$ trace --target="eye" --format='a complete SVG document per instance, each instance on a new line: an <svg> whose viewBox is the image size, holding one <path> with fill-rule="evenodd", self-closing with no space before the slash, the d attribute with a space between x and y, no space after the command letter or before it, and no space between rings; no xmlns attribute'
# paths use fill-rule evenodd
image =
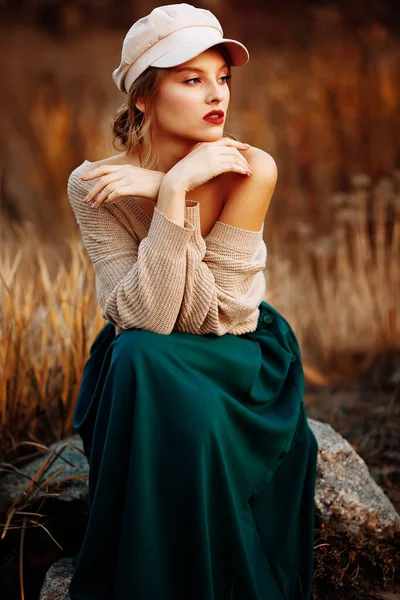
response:
<svg viewBox="0 0 400 600"><path fill-rule="evenodd" d="M194 78L193 78L186 80L185 79L185 83L189 83L193 81L200 81L200 78L198 77ZM224 80L224 84L225 83L230 79L231 79L231 75L227 75L220 78L220 79Z"/></svg>

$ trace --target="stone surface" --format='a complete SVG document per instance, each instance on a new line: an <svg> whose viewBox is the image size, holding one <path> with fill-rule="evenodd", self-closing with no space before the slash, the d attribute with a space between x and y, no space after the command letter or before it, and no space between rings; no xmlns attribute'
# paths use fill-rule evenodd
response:
<svg viewBox="0 0 400 600"><path fill-rule="evenodd" d="M326 523L330 522L341 531L356 537L370 536L380 538L388 537L396 532L400 532L400 517L389 499L371 476L366 464L347 441L328 424L309 418L309 424L317 439L319 447L316 485L315 504L317 512L322 521ZM83 452L82 442L78 435L74 435L50 446L50 450L57 448L63 452L47 472L46 476L51 475L61 467L63 471L53 480L58 481L63 478L78 475L85 475L85 479L74 479L64 484L59 496L60 501L82 500L87 497L89 466ZM0 481L0 511L9 506L13 499L22 493L30 478L42 463L45 457L40 457L20 470L28 477L23 477L16 473L6 474Z"/></svg>
<svg viewBox="0 0 400 600"><path fill-rule="evenodd" d="M365 463L348 442L328 424L309 419L309 424L317 439L319 447L316 484L315 503L317 514L320 519L356 540L367 536L377 540L387 538L400 531L400 517L391 502L371 476ZM49 470L47 476L62 466L63 470L55 480L74 475L88 475L88 465L79 436L74 435L51 446L63 451L61 455ZM40 600L66 600L69 582L73 572L72 559L61 559L49 569L41 591ZM0 488L1 508L21 493L29 480L13 473L0 479ZM59 501L81 500L87 497L88 479L72 479L60 492ZM30 478L43 461L43 456L20 470Z"/></svg>
<svg viewBox="0 0 400 600"><path fill-rule="evenodd" d="M74 569L72 562L72 558L62 558L51 566L48 571L40 593L40 600L68 600L68 588Z"/></svg>
<svg viewBox="0 0 400 600"><path fill-rule="evenodd" d="M319 447L316 485L315 504L317 512L323 522L333 524L338 530L356 538L372 537L379 539L387 538L400 531L400 517L389 499L378 485L372 478L366 464L347 441L328 424L309 419L309 424L317 439Z"/></svg>
<svg viewBox="0 0 400 600"><path fill-rule="evenodd" d="M61 481L61 479L77 475L84 475L86 478L74 479L62 483L62 490L59 496L60 501L82 500L86 499L88 490L88 476L89 468L87 460L83 453L83 447L81 439L77 434L49 446L49 452L56 448L61 453L48 470L44 472L41 481L45 480L61 468L63 470L51 482ZM13 472L2 475L0 482L0 513L7 509L14 500L21 495L31 479L48 455L48 452L20 469L23 475Z"/></svg>

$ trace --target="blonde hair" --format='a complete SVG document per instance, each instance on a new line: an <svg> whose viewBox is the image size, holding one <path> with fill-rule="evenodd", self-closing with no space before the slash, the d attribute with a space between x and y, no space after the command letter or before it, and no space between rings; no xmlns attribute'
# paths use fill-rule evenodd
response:
<svg viewBox="0 0 400 600"><path fill-rule="evenodd" d="M113 140L113 145L117 150L116 141L120 144L127 153L136 152L143 146L143 141L146 134L150 133L149 138L151 142L151 131L155 116L155 100L157 91L160 84L166 76L172 69L166 68L148 67L131 85L126 102L119 108L112 124ZM155 152L150 142L146 155L141 157L141 166L150 169L154 168L158 162L158 156ZM226 61L230 69L232 62L229 54L222 43L211 47L220 53ZM146 105L146 113L141 112L135 105L140 98ZM236 138L226 133L224 137ZM230 88L230 79L227 84Z"/></svg>

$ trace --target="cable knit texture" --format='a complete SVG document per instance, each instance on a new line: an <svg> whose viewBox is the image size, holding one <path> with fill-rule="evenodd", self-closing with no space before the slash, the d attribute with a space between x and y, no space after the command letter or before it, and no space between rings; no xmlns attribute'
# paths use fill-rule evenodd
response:
<svg viewBox="0 0 400 600"><path fill-rule="evenodd" d="M68 197L75 215L86 249L94 267L96 278L96 294L104 318L114 324L118 335L122 329L139 328L169 335L173 330L190 333L223 335L229 333L237 335L256 330L259 313L258 305L264 299L266 285L263 271L266 265L267 251L263 236L263 226L259 232L242 229L217 221L205 239L201 236L199 202L185 199L185 225L179 226L156 207L151 218L132 196L121 197L116 203L93 209L82 201L95 182L81 180L80 175L93 168L93 163L85 161L68 176Z"/></svg>

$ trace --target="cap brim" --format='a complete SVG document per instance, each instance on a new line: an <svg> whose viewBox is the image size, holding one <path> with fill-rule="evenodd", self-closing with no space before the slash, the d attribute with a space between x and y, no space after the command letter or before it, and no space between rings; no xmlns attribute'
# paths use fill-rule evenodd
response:
<svg viewBox="0 0 400 600"><path fill-rule="evenodd" d="M232 66L243 66L249 61L249 54L247 48L238 41L224 38L222 38L217 42L203 39L191 40L171 50L149 65L154 67L165 68L177 66L193 58L204 51L218 44L222 44L226 47L232 62Z"/></svg>

